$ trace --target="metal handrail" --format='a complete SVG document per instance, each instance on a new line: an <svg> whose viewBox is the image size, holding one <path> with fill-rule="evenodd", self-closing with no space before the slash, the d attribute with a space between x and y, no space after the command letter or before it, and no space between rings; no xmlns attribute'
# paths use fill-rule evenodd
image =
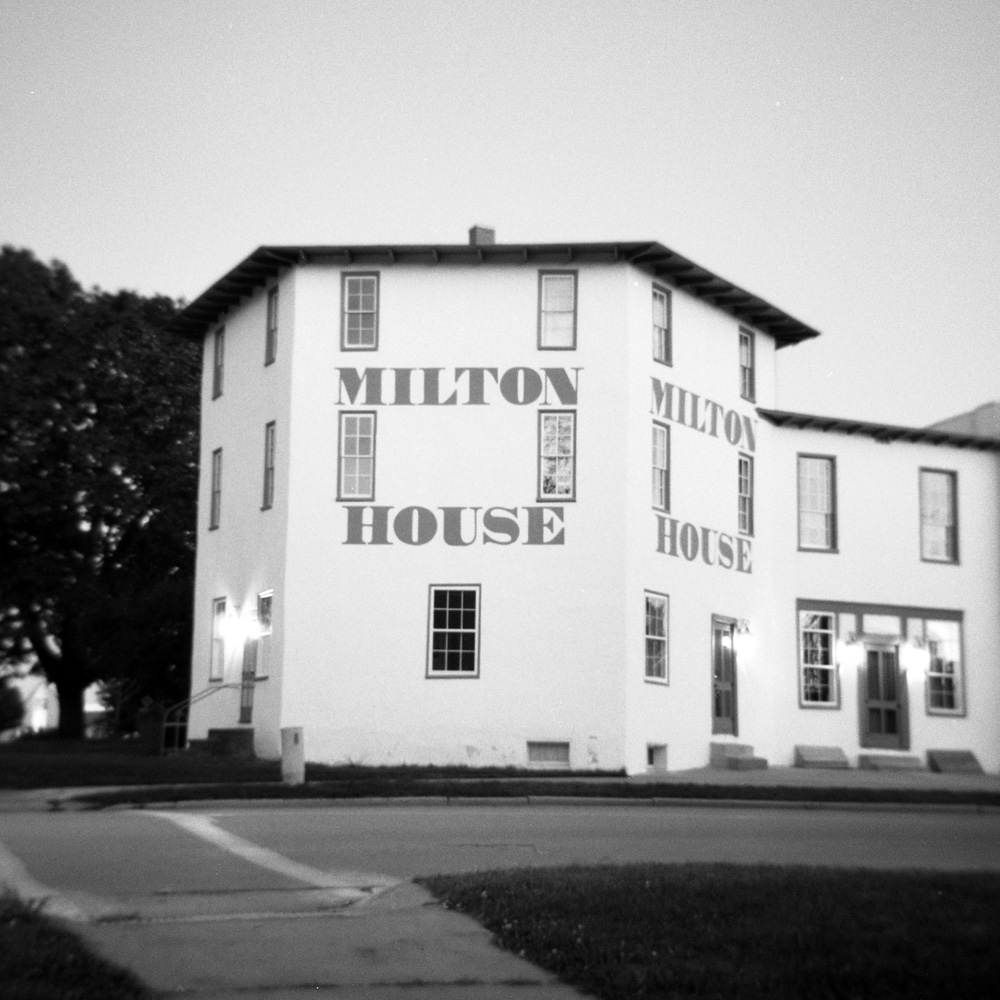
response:
<svg viewBox="0 0 1000 1000"><path fill-rule="evenodd" d="M223 689L238 689L242 688L242 683L231 682L227 683L217 683L171 706L165 711L162 726L160 755L167 753L167 735L169 731L174 731L179 735L184 730L184 743L187 743L186 730L188 722L188 711L190 706L202 700ZM184 749L179 740L169 749L178 751ZM170 719L175 712L177 713L177 719Z"/></svg>

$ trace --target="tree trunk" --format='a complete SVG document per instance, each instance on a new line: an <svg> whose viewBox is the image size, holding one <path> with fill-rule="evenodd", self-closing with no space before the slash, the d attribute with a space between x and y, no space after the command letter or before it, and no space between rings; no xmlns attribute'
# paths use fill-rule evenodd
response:
<svg viewBox="0 0 1000 1000"><path fill-rule="evenodd" d="M82 671L61 671L54 679L59 702L58 735L65 738L81 738L85 735L84 700L85 683L82 678Z"/></svg>

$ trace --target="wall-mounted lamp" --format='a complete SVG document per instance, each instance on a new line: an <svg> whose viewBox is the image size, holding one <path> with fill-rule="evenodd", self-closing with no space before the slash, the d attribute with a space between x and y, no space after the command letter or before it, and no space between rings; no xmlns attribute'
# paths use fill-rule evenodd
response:
<svg viewBox="0 0 1000 1000"><path fill-rule="evenodd" d="M748 635L752 634L751 631L749 621L744 618L738 620L736 628L736 633L740 635Z"/></svg>

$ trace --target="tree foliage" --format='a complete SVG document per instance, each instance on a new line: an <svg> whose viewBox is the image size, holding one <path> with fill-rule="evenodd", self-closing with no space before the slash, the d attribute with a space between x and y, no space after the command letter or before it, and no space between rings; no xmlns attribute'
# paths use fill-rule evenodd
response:
<svg viewBox="0 0 1000 1000"><path fill-rule="evenodd" d="M194 553L200 355L197 345L165 337L161 330L177 309L169 297L82 290L63 263L40 263L30 251L4 246L0 252L0 556L0 663L32 662L58 687L62 735L83 733L82 691L92 682L105 679L123 690L144 674L154 697L166 676L175 675L174 689L183 690L188 658Z"/></svg>

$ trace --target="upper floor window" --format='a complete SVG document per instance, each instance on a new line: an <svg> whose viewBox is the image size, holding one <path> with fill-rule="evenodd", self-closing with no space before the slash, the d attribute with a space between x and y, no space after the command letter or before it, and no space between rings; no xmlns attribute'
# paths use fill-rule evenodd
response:
<svg viewBox="0 0 1000 1000"><path fill-rule="evenodd" d="M539 498L557 498L572 501L575 497L575 413L567 411L544 411L539 414Z"/></svg>
<svg viewBox="0 0 1000 1000"><path fill-rule="evenodd" d="M341 349L346 350L376 350L378 345L379 291L379 273L344 273L342 277L342 306Z"/></svg>
<svg viewBox="0 0 1000 1000"><path fill-rule="evenodd" d="M921 558L928 561L958 563L957 512L957 475L952 471L921 469L919 474L920 532Z"/></svg>
<svg viewBox="0 0 1000 1000"><path fill-rule="evenodd" d="M671 302L670 291L655 285L652 290L652 313L653 359L664 364L672 364Z"/></svg>
<svg viewBox="0 0 1000 1000"><path fill-rule="evenodd" d="M798 514L799 548L820 551L836 551L835 459L831 457L798 455Z"/></svg>
<svg viewBox="0 0 1000 1000"><path fill-rule="evenodd" d="M541 271L539 275L539 322L538 345L540 349L574 349L576 345L577 271Z"/></svg>
<svg viewBox="0 0 1000 1000"><path fill-rule="evenodd" d="M221 515L221 492L222 458L223 453L221 448L213 450L211 465L211 487L210 510L209 529L215 529L219 527Z"/></svg>
<svg viewBox="0 0 1000 1000"><path fill-rule="evenodd" d="M223 326L214 333L213 348L213 368L212 395L213 399L220 397L223 392L224 364L225 330Z"/></svg>
<svg viewBox="0 0 1000 1000"><path fill-rule="evenodd" d="M752 331L742 328L739 332L739 351L740 391L741 397L751 402L755 401L755 336Z"/></svg>
<svg viewBox="0 0 1000 1000"><path fill-rule="evenodd" d="M738 528L740 533L752 536L754 529L753 492L753 458L741 453L738 458Z"/></svg>
<svg viewBox="0 0 1000 1000"><path fill-rule="evenodd" d="M664 595L653 593L647 591L645 595L645 675L647 679L668 681L668 598Z"/></svg>
<svg viewBox="0 0 1000 1000"><path fill-rule="evenodd" d="M341 412L340 417L338 469L338 500L373 500L375 495L374 489L376 416L374 412Z"/></svg>
<svg viewBox="0 0 1000 1000"><path fill-rule="evenodd" d="M276 286L269 289L267 299L265 350L265 365L271 364L276 360L278 329L278 289Z"/></svg>
<svg viewBox="0 0 1000 1000"><path fill-rule="evenodd" d="M274 421L265 424L263 491L262 509L268 509L273 507L275 475L275 449L276 425Z"/></svg>
<svg viewBox="0 0 1000 1000"><path fill-rule="evenodd" d="M652 426L652 507L664 511L669 511L670 499L669 465L670 449L669 428L662 424L654 422Z"/></svg>
<svg viewBox="0 0 1000 1000"><path fill-rule="evenodd" d="M480 590L478 585L457 587L431 585L430 592L428 651L428 676L457 676L476 677L479 672Z"/></svg>

